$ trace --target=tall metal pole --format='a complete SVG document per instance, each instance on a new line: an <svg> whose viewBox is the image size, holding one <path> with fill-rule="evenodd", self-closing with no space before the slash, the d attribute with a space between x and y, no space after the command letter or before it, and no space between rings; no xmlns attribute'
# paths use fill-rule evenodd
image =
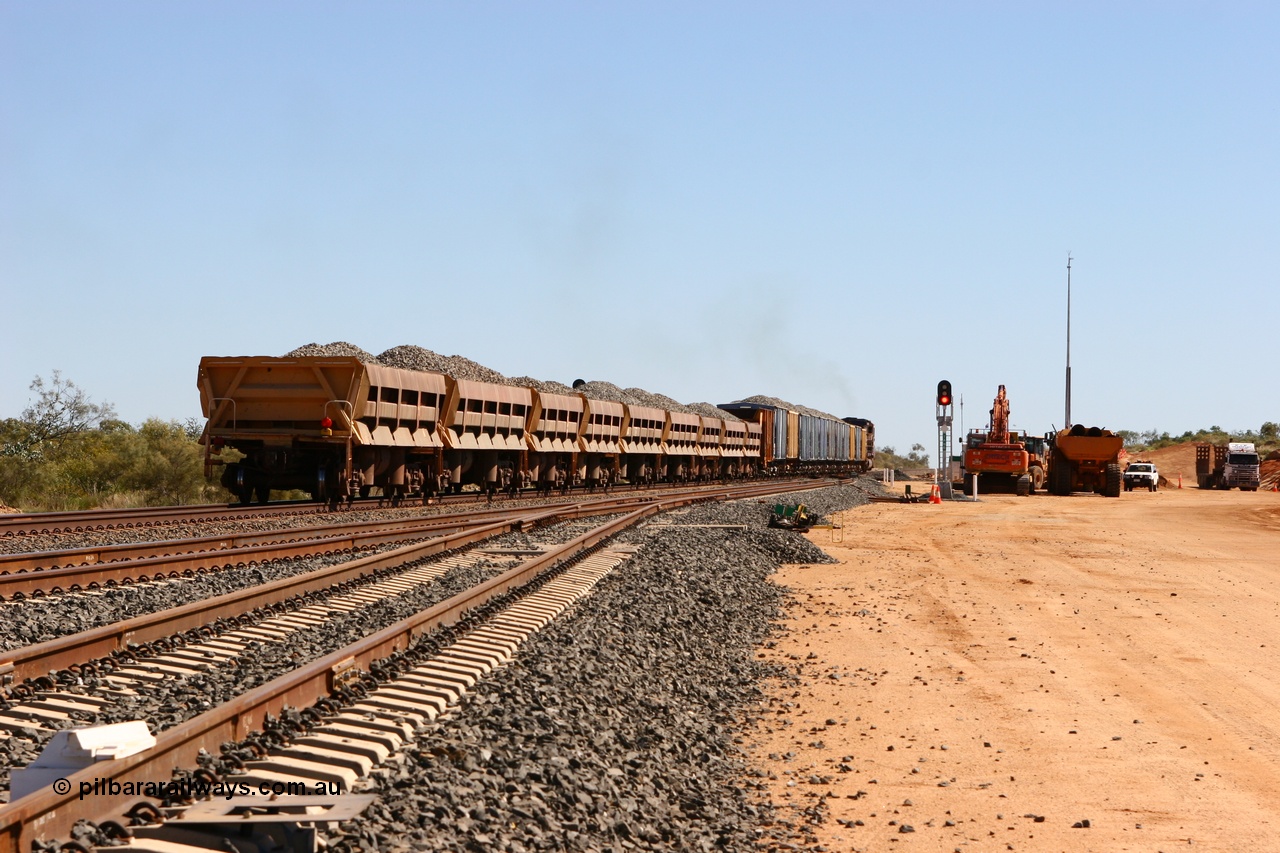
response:
<svg viewBox="0 0 1280 853"><path fill-rule="evenodd" d="M1067 263L1067 301L1066 352L1065 397L1065 416L1064 429L1070 429L1072 425L1071 416L1071 373L1070 356L1071 304L1071 255L1069 251Z"/></svg>

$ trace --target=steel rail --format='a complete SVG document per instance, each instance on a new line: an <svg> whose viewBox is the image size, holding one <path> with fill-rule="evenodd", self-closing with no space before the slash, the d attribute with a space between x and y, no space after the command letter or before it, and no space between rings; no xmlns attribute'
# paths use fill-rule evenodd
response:
<svg viewBox="0 0 1280 853"><path fill-rule="evenodd" d="M497 519L525 513L526 509L498 508L465 513L308 527L283 530L25 553L0 554L0 602L22 598L188 576L211 569L270 560L322 555L416 538L425 534L472 526L489 518ZM629 506L639 499L654 499L642 491L621 495L570 502L544 504L536 509L561 511L573 506L592 507L595 515L608 506ZM721 498L727 493L725 486L680 489L674 493ZM753 484L734 487L771 493L778 491L778 484ZM808 488L814 481L803 481Z"/></svg>
<svg viewBox="0 0 1280 853"><path fill-rule="evenodd" d="M291 501L262 505L211 504L184 506L108 509L7 514L0 516L0 537L26 535L68 533L119 528L149 527L186 521L202 522L256 515L286 515L316 512L325 505L312 501Z"/></svg>
<svg viewBox="0 0 1280 853"><path fill-rule="evenodd" d="M216 752L223 742L240 740L262 727L268 715L279 715L286 707L305 708L331 693L336 675L355 669L366 671L376 662L410 647L420 636L458 621L468 612L521 585L552 566L588 550L642 518L660 511L655 502L580 536L557 549L308 664L160 734L154 747L135 756L97 763L65 777L69 787L64 795L49 787L0 808L0 853L29 853L36 838L67 838L75 821L88 818L99 821L122 814L140 800L137 796L105 793L85 803L79 799L80 783L104 778L168 782L174 770L195 765L201 751Z"/></svg>
<svg viewBox="0 0 1280 853"><path fill-rule="evenodd" d="M13 513L0 515L0 537L6 537L152 527L183 522L202 523L253 516L323 514L327 506L324 501L300 500L244 505L234 503L160 507L103 509L30 513ZM485 493L468 493L432 497L432 505L488 502ZM648 493L658 490L680 491L689 489L691 484L655 484L638 491L629 486L614 486L612 492ZM386 498L359 498L350 505L353 509L376 503L378 508L385 508ZM522 492L517 499L528 500L545 499L545 496ZM692 487L707 490L718 486L705 484ZM401 504L402 509L412 504Z"/></svg>
<svg viewBox="0 0 1280 853"><path fill-rule="evenodd" d="M105 793L88 803L79 798L80 783L92 783L96 778L168 782L175 770L195 766L201 751L216 752L224 742L241 740L263 727L268 715L278 716L286 708L305 708L331 693L340 680L355 670L368 671L376 662L410 647L420 636L456 622L476 608L536 577L540 572L591 549L623 529L657 512L710 499L708 495L659 498L635 497L642 506L551 551L348 646L316 660L160 734L153 748L127 758L99 762L66 777L66 793L58 793L50 787L0 807L0 853L28 853L37 839L67 839L75 822L84 819L100 821L119 816L144 799L131 795ZM746 498L831 485L833 481L812 481L779 489L778 484L725 490L717 499ZM378 561L389 555L365 559ZM473 536L479 531L456 535ZM427 548L429 543L411 548Z"/></svg>
<svg viewBox="0 0 1280 853"><path fill-rule="evenodd" d="M66 567L4 575L0 575L0 595L6 600L11 598L130 584L166 578L179 578L221 567L309 556L319 556L352 550L356 548L420 538L430 533L476 526L463 521L446 524L382 532L347 533L315 539L278 542L226 550L156 556L116 562Z"/></svg>
<svg viewBox="0 0 1280 853"><path fill-rule="evenodd" d="M18 683L75 665L81 665L126 649L129 645L149 642L203 626L221 619L233 618L255 609L268 606L369 575L380 570L470 544L516 529L536 519L531 513L505 522L496 522L332 566L319 570L137 617L29 646L0 653L0 674Z"/></svg>
<svg viewBox="0 0 1280 853"><path fill-rule="evenodd" d="M321 569L107 625L6 652L0 652L0 676L19 682L106 657L129 646L161 639L299 596L338 585L382 570L533 525L635 509L636 504L654 504L650 498L632 498L628 503L622 500L570 505L554 508L530 508L512 511L507 519L470 526L464 530Z"/></svg>
<svg viewBox="0 0 1280 853"><path fill-rule="evenodd" d="M340 537L356 537L390 531L409 530L426 530L478 523L486 519L496 519L520 512L515 507L474 512L402 517L388 520L352 522L178 539L104 545L81 548L0 554L0 596L3 592L4 575L85 566L100 566L125 561L190 554L221 554L256 546ZM545 508L558 508L566 504L556 504Z"/></svg>

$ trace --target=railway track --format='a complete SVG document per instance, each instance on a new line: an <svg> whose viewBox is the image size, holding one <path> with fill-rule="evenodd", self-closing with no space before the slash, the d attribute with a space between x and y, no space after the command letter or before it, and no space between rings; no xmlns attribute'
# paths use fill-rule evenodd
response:
<svg viewBox="0 0 1280 853"><path fill-rule="evenodd" d="M11 513L0 515L0 538L40 535L51 535L152 527L183 523L199 524L259 517L329 514L328 505L322 501L301 500L272 502L267 504L207 504L203 505L85 510L32 513ZM473 506L479 504L502 504L508 499L501 496L491 501L480 491L436 496L431 499L431 506ZM371 497L342 503L337 511L392 509L412 509L416 502L392 506L385 498ZM718 485L691 486L686 484L645 486L642 492L626 486L614 487L613 495L649 493L684 492L691 489L714 490ZM540 496L533 493L521 493L517 499L523 501L556 501L588 499L596 493L576 491L571 495Z"/></svg>
<svg viewBox="0 0 1280 853"><path fill-rule="evenodd" d="M54 534L154 526L186 522L197 523L269 515L293 515L318 512L324 505L313 501L291 501L259 505L210 504L206 505L117 509L36 513L20 513L0 515L0 537L45 534Z"/></svg>
<svg viewBox="0 0 1280 853"><path fill-rule="evenodd" d="M387 520L344 522L266 531L39 551L0 554L0 602L166 579L188 578L219 568L269 560L336 553L415 539L520 514L521 509L486 504L486 508L424 516L401 516ZM633 503L636 497L650 492L628 492L604 497L538 502L538 507L564 515L573 507L591 507L593 512ZM716 487L675 488L666 493L674 496L713 494Z"/></svg>
<svg viewBox="0 0 1280 853"><path fill-rule="evenodd" d="M283 558L336 553L426 537L520 515L521 511L508 509L381 521L348 523L287 530L142 543L130 543L89 548L0 555L0 601L5 601L169 578L189 577L225 566ZM576 505L562 504L526 514L541 512L561 513Z"/></svg>
<svg viewBox="0 0 1280 853"><path fill-rule="evenodd" d="M65 838L74 817L90 817L74 793L90 774L168 779L174 768L193 769L200 749L214 752L227 740L241 740L287 707L302 708L326 698L329 716L301 741L266 751L245 770L256 784L328 781L343 789L411 734L412 726L441 714L470 684L510 658L524 638L627 557L624 549L588 555L621 529L662 509L708 498L706 494L655 499L651 496L598 502L589 512L627 514L544 554L519 554L518 565L483 583L167 731L161 733L153 750L70 776L71 795L42 790L0 810L0 849L27 849L33 837ZM252 642L272 642L291 632L313 628L333 613L357 607L409 585L431 581L439 569L416 567L391 575L384 571L419 556L453 550L500 532L569 514L569 509L524 509L509 518L290 580L47 643L2 657L12 679L41 678L48 671L79 667L140 643L153 643L148 660L115 667L109 676L119 692L145 690L148 683L223 665ZM57 695L55 680L29 682L4 724L34 728L77 710L92 713L94 700ZM475 622L473 632L378 684L367 674L388 656L412 659L404 653L416 639L458 621ZM194 634L216 619L228 622L321 590L339 590L323 601L273 615L250 626L235 625L213 637ZM553 567L556 575L528 586L547 590L548 600L527 599L481 625L474 614ZM94 796L94 819L104 820L133 804L116 798ZM725 491L721 497L752 497L782 491L776 483ZM565 570L570 560L586 555L590 564ZM218 822L200 806L191 819ZM189 637L166 648L166 639L185 630ZM362 577L368 581L357 589L340 587ZM822 484L806 480L804 489Z"/></svg>

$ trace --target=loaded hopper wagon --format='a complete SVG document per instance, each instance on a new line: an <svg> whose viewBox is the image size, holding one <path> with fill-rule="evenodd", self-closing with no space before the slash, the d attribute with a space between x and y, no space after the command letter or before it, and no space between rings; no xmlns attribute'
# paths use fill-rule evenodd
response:
<svg viewBox="0 0 1280 853"><path fill-rule="evenodd" d="M273 490L299 490L333 503L377 490L393 502L471 487L489 493L555 489L755 477L765 473L856 473L870 467L874 426L868 421L783 412L756 406L745 418L711 407L700 413L683 406L680 411L597 398L565 388L562 394L514 384L496 384L366 362L351 356L303 356L299 357L207 357L201 360L197 381L207 422L203 437L207 476L221 467L221 483L243 502L266 501Z"/></svg>

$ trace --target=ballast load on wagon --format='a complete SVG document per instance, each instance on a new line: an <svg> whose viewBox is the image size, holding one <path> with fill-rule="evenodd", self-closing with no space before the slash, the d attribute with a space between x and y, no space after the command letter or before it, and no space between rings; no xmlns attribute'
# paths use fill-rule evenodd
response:
<svg viewBox="0 0 1280 853"><path fill-rule="evenodd" d="M267 500L272 490L301 490L332 504L377 490L393 502L474 487L489 494L603 487L749 478L767 474L854 474L870 469L875 427L863 419L842 420L807 409L744 405L656 408L569 390L559 394L520 384L501 384L371 363L353 355L275 357L207 357L201 360L198 381L205 417L206 476L221 468L221 483L244 503Z"/></svg>

